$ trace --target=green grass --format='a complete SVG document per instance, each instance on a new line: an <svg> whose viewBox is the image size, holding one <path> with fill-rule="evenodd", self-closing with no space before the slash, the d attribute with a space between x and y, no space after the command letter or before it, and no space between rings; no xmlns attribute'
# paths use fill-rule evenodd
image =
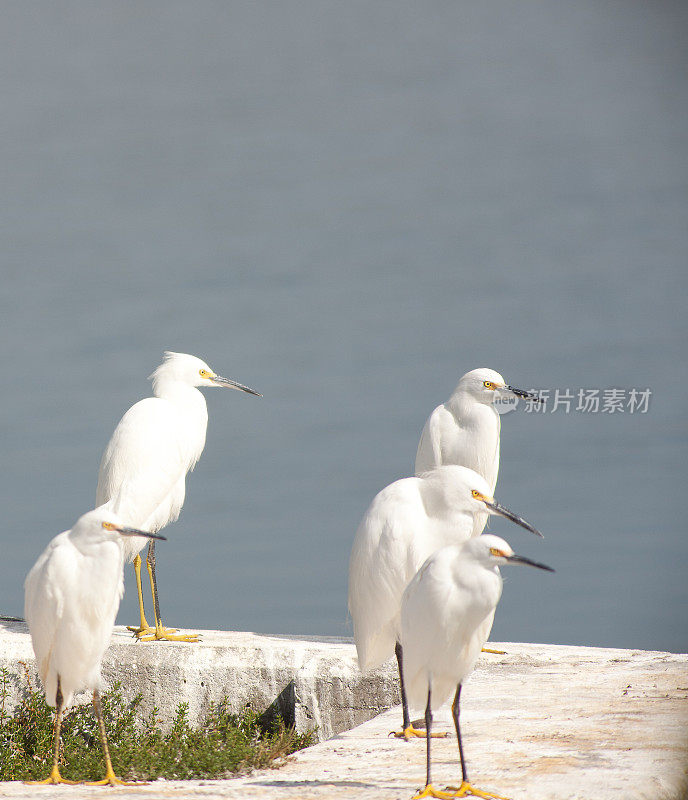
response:
<svg viewBox="0 0 688 800"><path fill-rule="evenodd" d="M187 704L179 704L172 727L164 732L155 712L142 722L137 712L141 703L141 695L127 704L117 683L112 690L101 697L113 767L118 777L128 780L215 778L231 777L254 768L276 766L288 755L314 742L314 733L300 734L287 727L279 716L262 717L248 708L239 715L229 712L226 700L212 706L206 718L197 730L189 725ZM51 768L54 711L45 703L43 692L33 689L27 675L27 687L20 705L10 715L5 709L8 675L6 670L0 670L0 780L34 780L46 778ZM64 778L74 780L97 780L104 776L104 764L95 715L91 704L70 708L62 717L60 772Z"/></svg>

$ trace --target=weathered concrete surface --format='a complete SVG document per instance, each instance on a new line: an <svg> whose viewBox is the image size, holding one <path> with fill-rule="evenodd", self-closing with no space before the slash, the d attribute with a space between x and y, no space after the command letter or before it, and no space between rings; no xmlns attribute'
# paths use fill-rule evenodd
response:
<svg viewBox="0 0 688 800"><path fill-rule="evenodd" d="M462 722L469 773L476 786L517 800L685 800L688 756L688 655L529 644L505 644L506 656L483 655L463 694ZM279 770L262 771L230 781L157 782L142 786L111 790L113 795L122 798L250 798L294 800L298 798L367 800L377 798L409 800L424 779L425 744L421 741L405 742L388 738L388 732L399 725L400 710L395 708L369 722L300 753ZM24 800L31 798L102 798L105 790L86 787L38 787L0 782L0 796ZM455 740L434 740L434 782L441 787L456 782L459 771ZM446 709L437 715L436 728L452 732L450 716Z"/></svg>
<svg viewBox="0 0 688 800"><path fill-rule="evenodd" d="M285 716L300 732L316 728L321 740L362 723L399 701L395 668L392 663L364 679L358 669L354 647L350 640L342 638L275 636L238 632L203 631L201 643L137 643L124 627L116 627L103 663L103 675L110 684L120 680L125 699L130 699L140 692L143 696L141 715L146 715L156 706L163 722L171 721L179 703L188 702L190 722L197 722L207 713L210 704L227 696L231 709L237 711L249 704L260 713L275 703ZM13 707L26 683L26 670L19 662L27 663L33 683L38 684L31 641L24 622L0 622L0 667L8 668L11 677L8 707Z"/></svg>

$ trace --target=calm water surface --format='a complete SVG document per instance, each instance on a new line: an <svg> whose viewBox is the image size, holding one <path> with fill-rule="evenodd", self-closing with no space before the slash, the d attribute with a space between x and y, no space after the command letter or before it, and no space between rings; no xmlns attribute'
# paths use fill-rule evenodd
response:
<svg viewBox="0 0 688 800"><path fill-rule="evenodd" d="M93 505L99 457L121 413L150 389L146 379L166 348L198 354L220 372L263 391L262 399L210 390L207 450L188 482L185 509L157 553L165 621L185 627L347 635L346 592L348 557L355 528L377 490L412 471L418 435L427 416L469 368L490 365L519 387L653 389L647 414L511 413L504 417L498 498L538 526L547 536L543 542L499 519L490 525L519 552L553 565L557 575L510 569L492 638L686 651L687 543L685 516L687 168L686 5L678 3L362 3L166 2L7 4L0 33L2 208L2 448L0 613L22 614L22 579L47 541ZM131 623L137 614L131 573L118 621Z"/></svg>

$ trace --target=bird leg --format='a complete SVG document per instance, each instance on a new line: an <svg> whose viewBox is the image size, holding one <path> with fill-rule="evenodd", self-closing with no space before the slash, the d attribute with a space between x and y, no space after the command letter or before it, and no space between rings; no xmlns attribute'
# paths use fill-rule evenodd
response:
<svg viewBox="0 0 688 800"><path fill-rule="evenodd" d="M48 777L41 781L27 781L26 783L35 785L60 784L68 784L72 785L77 782L63 779L60 774L58 766L60 743L60 733L63 704L63 696L61 690L59 675L57 679L56 698L56 712L53 733L53 761L51 771Z"/></svg>
<svg viewBox="0 0 688 800"><path fill-rule="evenodd" d="M133 626L128 626L128 630L132 631L138 639L145 635L152 635L156 630L150 626L147 621L145 615L142 589L141 572L141 566L142 560L138 552L133 561L137 586L139 606L140 616L140 626L137 628Z"/></svg>
<svg viewBox="0 0 688 800"><path fill-rule="evenodd" d="M412 738L426 738L426 732L415 728L411 722L405 687L403 667L403 652L401 644L398 641L395 646L395 653L397 660L400 682L403 721L402 722L402 731L391 731L389 735L398 738L402 738L408 741ZM445 731L439 733L433 734L435 738L444 738L448 735Z"/></svg>
<svg viewBox="0 0 688 800"><path fill-rule="evenodd" d="M115 774L111 762L107 740L105 726L103 718L99 692L94 689L93 698L93 703L98 723L99 730L106 766L106 775L102 780L84 782L88 785L94 786L99 785L124 786L137 785L139 784L128 783L118 778Z"/></svg>
<svg viewBox="0 0 688 800"><path fill-rule="evenodd" d="M432 721L431 698L431 688L429 684L428 689L428 697L425 711L426 739L426 784L423 790L421 790L414 796L413 800L430 797L442 800L448 800L454 796L447 792L436 789L432 784L431 779L431 740L433 737L431 731Z"/></svg>
<svg viewBox="0 0 688 800"><path fill-rule="evenodd" d="M446 787L453 792L446 797L457 798L472 796L482 798L486 800L509 800L502 796L480 790L475 788L469 783L463 750L459 723L461 684L458 684L454 700L452 706L452 713L457 737L462 773L462 781L460 787Z"/></svg>
<svg viewBox="0 0 688 800"><path fill-rule="evenodd" d="M199 638L197 634L181 635L175 635L177 629L163 627L160 616L157 585L155 567L155 541L151 540L149 544L146 562L150 580L153 601L155 620L155 628L145 632L141 635L137 634L139 641L171 641L198 642Z"/></svg>

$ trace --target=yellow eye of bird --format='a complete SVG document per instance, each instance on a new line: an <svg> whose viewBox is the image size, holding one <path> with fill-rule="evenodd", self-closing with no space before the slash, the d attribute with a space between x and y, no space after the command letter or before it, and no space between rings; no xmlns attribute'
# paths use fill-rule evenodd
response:
<svg viewBox="0 0 688 800"><path fill-rule="evenodd" d="M108 522L104 521L101 526L106 530L115 530L116 528L115 524Z"/></svg>
<svg viewBox="0 0 688 800"><path fill-rule="evenodd" d="M492 382L488 381L484 381L483 384L486 388L491 389L491 390L495 388L495 386Z"/></svg>
<svg viewBox="0 0 688 800"><path fill-rule="evenodd" d="M472 490L472 492L471 493L474 498L481 499L481 495L479 491L477 490Z"/></svg>
<svg viewBox="0 0 688 800"><path fill-rule="evenodd" d="M490 554L497 557L505 557L505 554L497 548L492 547L494 548L490 548Z"/></svg>
<svg viewBox="0 0 688 800"><path fill-rule="evenodd" d="M200 369L199 372L200 376L205 378L206 377L210 376L209 375L208 371L204 369Z"/></svg>

